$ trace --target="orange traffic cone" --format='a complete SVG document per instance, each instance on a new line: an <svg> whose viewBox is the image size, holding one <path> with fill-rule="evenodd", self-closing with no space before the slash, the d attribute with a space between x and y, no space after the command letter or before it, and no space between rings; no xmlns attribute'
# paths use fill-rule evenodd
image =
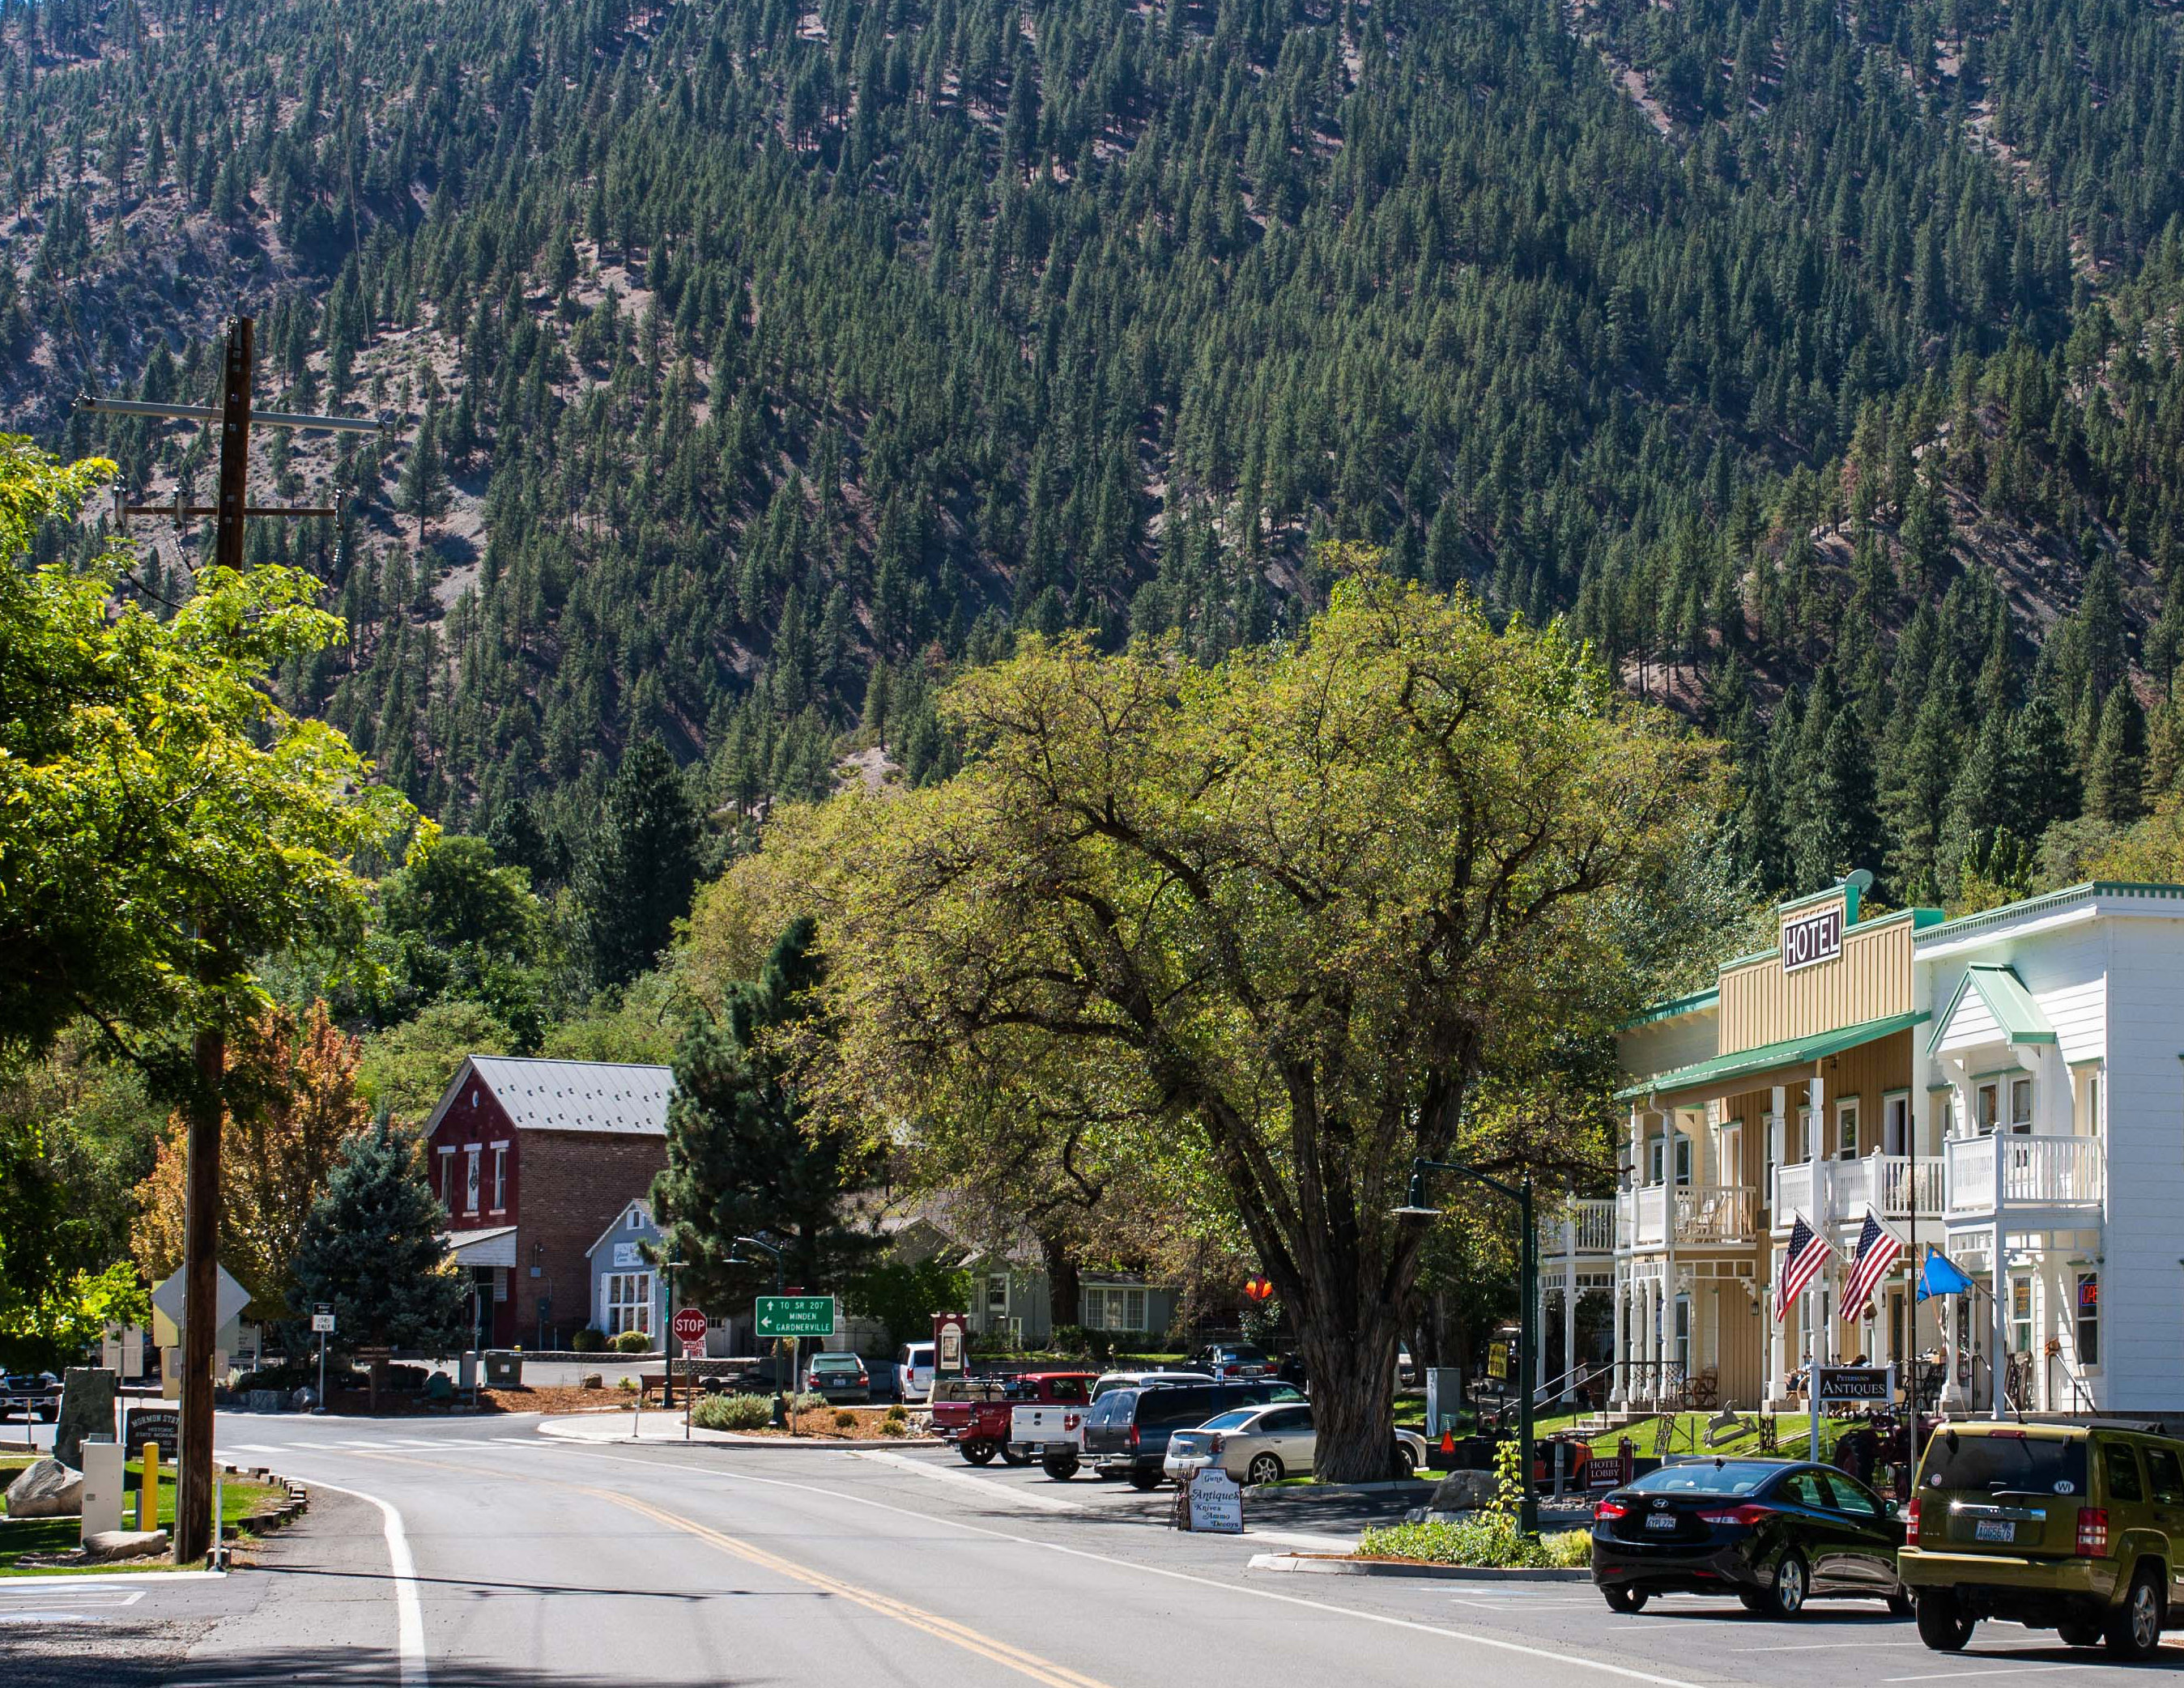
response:
<svg viewBox="0 0 2184 1688"><path fill-rule="evenodd" d="M1445 1426L1439 1445L1439 1451L1443 1454L1452 1455L1456 1450L1451 1428Z"/></svg>

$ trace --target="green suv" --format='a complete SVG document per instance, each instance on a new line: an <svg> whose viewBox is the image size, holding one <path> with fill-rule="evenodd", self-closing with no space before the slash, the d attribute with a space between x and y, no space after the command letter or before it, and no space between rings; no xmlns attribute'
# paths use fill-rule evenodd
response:
<svg viewBox="0 0 2184 1688"><path fill-rule="evenodd" d="M1960 1423L1944 1426L1929 1441L1906 1515L1906 1544L1897 1560L1901 1581L1914 1597L1919 1635L1930 1649L1953 1652L1965 1646L1979 1618L1991 1618L2059 1630L2066 1645L2087 1647L2103 1641L2120 1658L2145 1659L2156 1654L2164 1627L2184 1627L2184 1443L2137 1427L2097 1421L2088 1424Z"/></svg>

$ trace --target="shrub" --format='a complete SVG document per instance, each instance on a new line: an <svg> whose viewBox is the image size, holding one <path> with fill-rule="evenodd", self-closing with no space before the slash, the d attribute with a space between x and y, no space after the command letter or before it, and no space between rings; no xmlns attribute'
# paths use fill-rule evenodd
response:
<svg viewBox="0 0 2184 1688"><path fill-rule="evenodd" d="M847 1433L855 1429L858 1422L856 1414L849 1409L838 1409L833 1415L833 1426L838 1432Z"/></svg>
<svg viewBox="0 0 2184 1688"><path fill-rule="evenodd" d="M604 1333L594 1327L588 1326L576 1332L571 1340L571 1351L582 1353L594 1353L603 1351L607 1348L607 1339Z"/></svg>
<svg viewBox="0 0 2184 1688"><path fill-rule="evenodd" d="M1496 1453L1497 1493L1493 1501L1470 1518L1451 1522L1412 1524L1368 1529L1361 1535L1357 1557L1405 1558L1457 1566L1516 1568L1581 1567L1590 1563L1590 1535L1581 1529L1527 1539L1517 1528L1523 1488L1518 1445L1513 1440L1502 1444Z"/></svg>
<svg viewBox="0 0 2184 1688"><path fill-rule="evenodd" d="M1077 1325L1065 1325L1054 1328L1050 1337L1050 1345L1057 1354L1064 1357L1085 1358L1104 1366L1112 1361L1117 1350L1118 1340L1117 1334Z"/></svg>
<svg viewBox="0 0 2184 1688"><path fill-rule="evenodd" d="M631 1393L637 1392L638 1386L637 1379L632 1377L625 1375L617 1379L616 1388L623 1392Z"/></svg>
<svg viewBox="0 0 2184 1688"><path fill-rule="evenodd" d="M692 1409L693 1422L699 1427L716 1430L747 1431L766 1427L772 1422L772 1404L769 1398L762 1396L728 1394L706 1396L697 1402Z"/></svg>
<svg viewBox="0 0 2184 1688"><path fill-rule="evenodd" d="M909 1427L906 1417L898 1417L891 1414L881 1420L878 1428L880 1436L893 1438L904 1436L907 1434Z"/></svg>
<svg viewBox="0 0 2184 1688"><path fill-rule="evenodd" d="M831 1404L823 1394L811 1390L794 1395L791 1403L792 1409L799 1412L824 1409Z"/></svg>
<svg viewBox="0 0 2184 1688"><path fill-rule="evenodd" d="M644 1353L651 1351L653 1345L651 1338L644 1331L629 1330L621 1333L612 1340L611 1346L617 1351L627 1353Z"/></svg>
<svg viewBox="0 0 2184 1688"><path fill-rule="evenodd" d="M903 1403L897 1401L888 1407L884 1415L884 1422L899 1423L907 1423L908 1410Z"/></svg>

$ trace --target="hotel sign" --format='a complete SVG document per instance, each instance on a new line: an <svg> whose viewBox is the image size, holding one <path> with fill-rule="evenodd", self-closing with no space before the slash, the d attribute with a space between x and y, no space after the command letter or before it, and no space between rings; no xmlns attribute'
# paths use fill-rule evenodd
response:
<svg viewBox="0 0 2184 1688"><path fill-rule="evenodd" d="M1838 958L1842 953L1845 909L1840 901L1786 920L1781 928L1780 955L1783 973Z"/></svg>

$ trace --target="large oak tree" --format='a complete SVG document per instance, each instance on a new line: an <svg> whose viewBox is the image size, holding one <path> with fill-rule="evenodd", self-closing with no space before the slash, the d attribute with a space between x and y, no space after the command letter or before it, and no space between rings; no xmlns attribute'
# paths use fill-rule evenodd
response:
<svg viewBox="0 0 2184 1688"><path fill-rule="evenodd" d="M1322 1474L1345 1480L1384 1474L1396 1347L1419 1267L1423 1236L1393 1218L1413 1157L1478 1150L1507 1166L1556 1160L1580 1123L1567 1103L1573 1058L1633 1004L1645 971L1680 939L1676 911L1658 906L1720 799L1710 748L1618 694L1606 672L1559 630L1495 629L1472 600L1440 598L1362 565L1300 638L1199 668L1154 642L1108 657L1079 638L1028 642L1014 659L956 682L944 710L965 744L964 772L944 785L897 797L854 797L780 818L766 856L737 871L755 888L816 907L826 955L836 1103L928 1134L991 1130L991 1097L1045 1091L1117 1150L1193 1173L1226 1208L1291 1312L1313 1378Z"/></svg>

